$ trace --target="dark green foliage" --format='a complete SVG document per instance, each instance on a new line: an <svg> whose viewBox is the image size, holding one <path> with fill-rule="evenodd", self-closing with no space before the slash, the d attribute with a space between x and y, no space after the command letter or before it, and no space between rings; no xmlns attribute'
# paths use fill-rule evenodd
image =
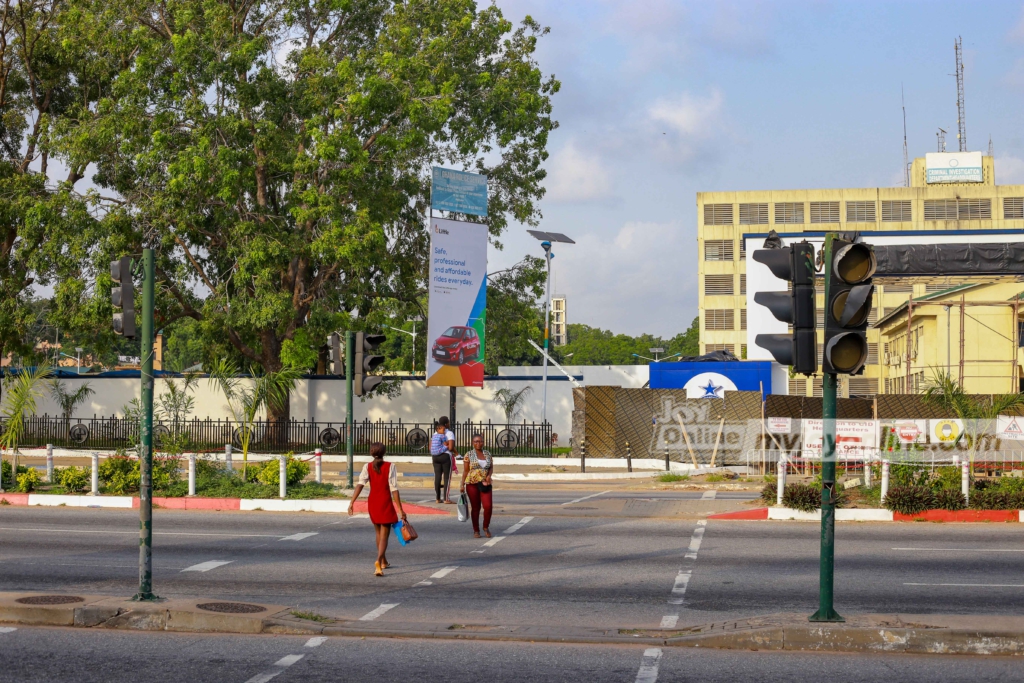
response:
<svg viewBox="0 0 1024 683"><path fill-rule="evenodd" d="M937 492L944 490L949 490L960 491L961 487L961 472L959 467L955 466L941 466L936 469L931 479L931 487Z"/></svg>
<svg viewBox="0 0 1024 683"><path fill-rule="evenodd" d="M927 486L892 486L888 491L883 503L884 507L894 512L909 515L917 514L936 507L936 497L931 488Z"/></svg>
<svg viewBox="0 0 1024 683"><path fill-rule="evenodd" d="M783 506L806 512L811 512L821 508L821 488L812 485L802 484L790 484L785 486L783 494Z"/></svg>
<svg viewBox="0 0 1024 683"><path fill-rule="evenodd" d="M1024 495L1018 492L1005 490L998 486L990 486L985 488L976 489L971 492L969 503L971 508L986 510L1011 510L1020 509L1024 501Z"/></svg>
<svg viewBox="0 0 1024 683"><path fill-rule="evenodd" d="M938 509L954 511L965 509L967 505L963 495L960 490L949 488L940 488L934 492L935 502L935 508Z"/></svg>
<svg viewBox="0 0 1024 683"><path fill-rule="evenodd" d="M914 486L928 486L930 482L931 474L927 467L923 466L899 463L892 463L890 466L890 488Z"/></svg>
<svg viewBox="0 0 1024 683"><path fill-rule="evenodd" d="M70 466L71 467L57 468L54 469L54 477L55 483L67 493L71 494L83 492L89 485L91 474L90 468Z"/></svg>
<svg viewBox="0 0 1024 683"><path fill-rule="evenodd" d="M761 490L760 497L763 502L768 505L774 505L777 500L777 494L778 490L777 486L777 482L770 482Z"/></svg>
<svg viewBox="0 0 1024 683"><path fill-rule="evenodd" d="M260 467L253 466L248 472L248 479L249 483L256 482L269 486L278 487L280 479L280 464L277 457L264 462ZM287 457L286 472L286 484L293 487L303 481L310 471L309 463L296 459L290 453Z"/></svg>
<svg viewBox="0 0 1024 683"><path fill-rule="evenodd" d="M574 355L567 361L575 365L642 364L647 362L632 355L652 356L648 348L657 347L665 348L664 357L678 353L685 355L697 355L699 351L698 340L699 318L695 318L688 330L669 339L664 339L647 334L634 337L624 334L613 334L612 332L579 324L568 324L568 343L556 349L558 358L563 358L570 353Z"/></svg>
<svg viewBox="0 0 1024 683"><path fill-rule="evenodd" d="M121 495L131 494L139 491L141 480L141 468L139 459L123 455L116 455L103 460L99 467L99 478L105 485L106 492ZM153 491L164 492L181 479L180 470L181 458L175 457L153 457L152 479Z"/></svg>

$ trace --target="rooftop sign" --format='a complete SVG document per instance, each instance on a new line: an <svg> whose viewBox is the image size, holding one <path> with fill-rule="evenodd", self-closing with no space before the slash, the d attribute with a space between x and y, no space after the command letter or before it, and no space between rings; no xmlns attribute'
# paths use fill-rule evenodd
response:
<svg viewBox="0 0 1024 683"><path fill-rule="evenodd" d="M946 153L926 153L926 183L931 184L954 183L983 183L982 152L964 152Z"/></svg>

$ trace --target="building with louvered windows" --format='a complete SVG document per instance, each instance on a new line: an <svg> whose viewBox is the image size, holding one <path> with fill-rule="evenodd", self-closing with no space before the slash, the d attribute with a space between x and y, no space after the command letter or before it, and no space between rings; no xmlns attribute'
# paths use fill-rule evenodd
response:
<svg viewBox="0 0 1024 683"><path fill-rule="evenodd" d="M748 356L747 312L746 249L761 248L760 238L773 230L784 236L844 231L890 235L906 233L910 244L915 236L938 231L975 235L1005 233L1007 241L1024 241L1024 185L996 185L993 158L975 153L981 164L971 182L934 182L936 160L958 159L957 155L931 155L913 160L910 187L709 192L697 193L700 353L727 349L743 359ZM925 278L876 278L876 293L868 331L869 359L863 375L846 379L841 384L842 395L861 396L923 390L921 383L886 381L880 331L873 326L910 300L942 292L963 284L957 278L929 277ZM811 378L793 377L788 388L791 394L821 396L821 375ZM823 288L818 284L818 329L823 330ZM819 368L823 331L819 331Z"/></svg>

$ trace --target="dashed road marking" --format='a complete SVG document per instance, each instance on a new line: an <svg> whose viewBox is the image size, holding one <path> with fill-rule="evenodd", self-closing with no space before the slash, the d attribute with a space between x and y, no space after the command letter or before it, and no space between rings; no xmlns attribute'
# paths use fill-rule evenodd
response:
<svg viewBox="0 0 1024 683"><path fill-rule="evenodd" d="M508 536L515 533L535 518L531 516L528 516L521 519L520 521L506 529L501 536L496 536L483 544L483 548L492 547ZM478 550L470 551L473 553L483 553L485 549L480 549Z"/></svg>
<svg viewBox="0 0 1024 683"><path fill-rule="evenodd" d="M644 651L642 662L634 683L656 683L658 676L658 672L662 651L660 648L649 648Z"/></svg>
<svg viewBox="0 0 1024 683"><path fill-rule="evenodd" d="M429 577L432 579L439 579L444 577L458 569L458 566L449 566L441 569Z"/></svg>
<svg viewBox="0 0 1024 683"><path fill-rule="evenodd" d="M400 603L384 603L375 609L359 618L360 621L371 621L376 619L395 607Z"/></svg>
<svg viewBox="0 0 1024 683"><path fill-rule="evenodd" d="M313 648L317 647L321 645L329 639L323 636L311 638L306 642L304 646L308 648Z"/></svg>
<svg viewBox="0 0 1024 683"><path fill-rule="evenodd" d="M1024 584L992 584L970 583L904 583L905 586L922 586L945 587L1001 587L1024 588Z"/></svg>
<svg viewBox="0 0 1024 683"><path fill-rule="evenodd" d="M232 561L227 561L213 560L193 565L180 571L183 572L206 572L216 568L234 562Z"/></svg>
<svg viewBox="0 0 1024 683"><path fill-rule="evenodd" d="M704 491L701 497L702 500L712 500L716 499L717 495L717 490L708 490Z"/></svg>
<svg viewBox="0 0 1024 683"><path fill-rule="evenodd" d="M673 595L677 595L679 597L670 601L670 604L684 604L682 599L686 592L692 574L692 570L680 570L677 575L672 590Z"/></svg>
<svg viewBox="0 0 1024 683"><path fill-rule="evenodd" d="M109 530L75 529L40 528L0 527L0 531L48 532L94 534L109 534L138 536L138 530L131 531ZM281 534L249 534L227 533L187 532L165 532L155 531L152 535L171 536L197 536L243 538L251 537L262 538L281 538Z"/></svg>
<svg viewBox="0 0 1024 683"><path fill-rule="evenodd" d="M691 559L696 560L699 549L701 545L706 525L706 520L700 520L693 533L684 559Z"/></svg>
<svg viewBox="0 0 1024 683"><path fill-rule="evenodd" d="M302 533L298 533L278 539L281 541L299 541L308 538L312 536L318 535L318 532L306 532Z"/></svg>
<svg viewBox="0 0 1024 683"><path fill-rule="evenodd" d="M484 547L492 547L500 541L507 537L504 536L497 536L484 543ZM481 552L483 551L478 551Z"/></svg>
<svg viewBox="0 0 1024 683"><path fill-rule="evenodd" d="M560 504L564 506L577 503L609 493L612 490L607 490L599 493L592 494L587 496Z"/></svg>
<svg viewBox="0 0 1024 683"><path fill-rule="evenodd" d="M676 627L680 615L670 615L668 616L664 616L661 621L660 627L664 629L671 629Z"/></svg>
<svg viewBox="0 0 1024 683"><path fill-rule="evenodd" d="M937 548L915 547L896 547L891 550L902 551L930 551L953 552L1024 552L1024 548L995 549L989 548Z"/></svg>
<svg viewBox="0 0 1024 683"><path fill-rule="evenodd" d="M0 634L10 633L15 631L18 629L15 627L0 627Z"/></svg>
<svg viewBox="0 0 1024 683"><path fill-rule="evenodd" d="M297 655L288 655L282 658L273 664L270 670L257 675L249 679L246 683L266 683L282 673L289 667L302 659L306 655L299 654Z"/></svg>

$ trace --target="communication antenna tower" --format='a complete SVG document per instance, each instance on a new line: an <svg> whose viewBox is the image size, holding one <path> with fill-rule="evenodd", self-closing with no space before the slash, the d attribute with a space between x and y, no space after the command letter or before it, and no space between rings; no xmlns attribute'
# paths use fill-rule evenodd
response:
<svg viewBox="0 0 1024 683"><path fill-rule="evenodd" d="M958 132L957 136L959 145L959 151L963 152L967 151L964 97L964 70L962 56L962 38L958 37L955 43L956 73L957 92L958 126Z"/></svg>
<svg viewBox="0 0 1024 683"><path fill-rule="evenodd" d="M990 133L990 136L988 146L988 156L993 158L994 154L994 148L992 138Z"/></svg>
<svg viewBox="0 0 1024 683"><path fill-rule="evenodd" d="M901 102L903 114L903 164L905 187L910 187L910 170L908 158L908 151L906 125L906 117L905 104L902 83L901 86Z"/></svg>
<svg viewBox="0 0 1024 683"><path fill-rule="evenodd" d="M936 133L937 139L937 152L946 152L945 135L948 132L940 127Z"/></svg>

